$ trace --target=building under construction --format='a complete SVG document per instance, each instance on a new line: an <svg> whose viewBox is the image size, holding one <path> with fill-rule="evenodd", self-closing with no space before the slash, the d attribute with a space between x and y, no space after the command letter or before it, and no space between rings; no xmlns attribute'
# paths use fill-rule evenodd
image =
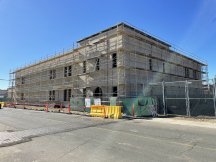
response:
<svg viewBox="0 0 216 162"><path fill-rule="evenodd" d="M137 96L142 95L148 95L149 87L149 83L155 82L168 81L199 80L205 79L207 75L207 65L201 61L185 55L172 48L171 45L126 23L121 23L82 39L77 42L77 47L47 59L38 61L39 62L14 70L11 74L11 86L13 90L13 99L18 103L32 103L55 102L66 102L72 97L81 97L90 96L99 97L105 100L112 96L116 96L120 98Z"/></svg>

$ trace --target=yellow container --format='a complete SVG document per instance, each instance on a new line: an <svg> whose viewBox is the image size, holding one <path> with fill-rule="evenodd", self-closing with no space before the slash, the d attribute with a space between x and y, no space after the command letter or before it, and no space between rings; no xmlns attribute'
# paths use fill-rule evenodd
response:
<svg viewBox="0 0 216 162"><path fill-rule="evenodd" d="M122 118L122 113L121 111L122 107L120 106L111 106L99 105L101 106L96 105L92 105L91 107L90 116L97 117L104 117L109 118L118 119Z"/></svg>
<svg viewBox="0 0 216 162"><path fill-rule="evenodd" d="M4 107L5 105L5 103L4 102L0 102L0 108Z"/></svg>
<svg viewBox="0 0 216 162"><path fill-rule="evenodd" d="M105 117L111 118L118 119L122 118L122 114L121 109L123 107L119 106L106 106L105 111Z"/></svg>
<svg viewBox="0 0 216 162"><path fill-rule="evenodd" d="M90 116L97 117L105 117L105 106L103 105L98 105L100 106L96 105L92 105L91 107Z"/></svg>

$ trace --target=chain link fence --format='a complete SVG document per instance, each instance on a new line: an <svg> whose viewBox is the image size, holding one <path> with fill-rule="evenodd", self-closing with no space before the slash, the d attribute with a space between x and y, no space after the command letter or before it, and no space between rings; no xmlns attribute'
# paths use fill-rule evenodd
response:
<svg viewBox="0 0 216 162"><path fill-rule="evenodd" d="M151 83L150 86L150 95L153 96L157 97L158 101L159 108L159 112L158 113L166 115L169 114L183 115L190 116L216 116L216 78L212 79L207 80L209 81L195 80L177 81L171 82L167 82Z"/></svg>

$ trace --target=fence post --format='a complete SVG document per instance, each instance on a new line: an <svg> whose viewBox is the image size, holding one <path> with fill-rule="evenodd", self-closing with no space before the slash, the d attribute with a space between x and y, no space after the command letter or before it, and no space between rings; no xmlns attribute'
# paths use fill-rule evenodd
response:
<svg viewBox="0 0 216 162"><path fill-rule="evenodd" d="M134 104L133 102L132 109L132 115L134 118L135 114L134 111L135 113L134 108Z"/></svg>
<svg viewBox="0 0 216 162"><path fill-rule="evenodd" d="M189 86L188 80L186 80L185 85L185 92L186 106L186 112L187 114L186 115L190 117L191 116L190 111L190 102L189 93L189 89L188 84Z"/></svg>
<svg viewBox="0 0 216 162"><path fill-rule="evenodd" d="M166 107L165 94L165 82L163 80L162 85L162 89L163 101L163 105L164 115L166 115Z"/></svg>
<svg viewBox="0 0 216 162"><path fill-rule="evenodd" d="M213 91L213 96L214 94L213 99L214 105L215 117L216 115L216 102L215 104L216 100L216 75L214 78Z"/></svg>

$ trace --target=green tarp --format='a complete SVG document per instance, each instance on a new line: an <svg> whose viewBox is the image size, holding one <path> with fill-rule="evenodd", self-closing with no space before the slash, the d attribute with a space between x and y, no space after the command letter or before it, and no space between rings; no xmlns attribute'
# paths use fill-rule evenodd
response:
<svg viewBox="0 0 216 162"><path fill-rule="evenodd" d="M147 116L151 116L156 109L157 105L156 99L155 99L151 97L147 97L139 96L141 97L133 98L126 98L122 99L123 113L127 115L128 116L133 116L133 115L138 117ZM72 111L90 112L90 110L89 108L85 108L85 98L83 97L74 97L76 98L71 98L70 102L70 106ZM110 104L111 106L115 106L116 104L116 97L112 97L111 99L110 97ZM91 101L91 105L95 104L94 103L94 99L92 96Z"/></svg>
<svg viewBox="0 0 216 162"><path fill-rule="evenodd" d="M76 111L85 112L83 111L87 112L90 112L90 108L86 108L85 105L85 98L83 97L74 97L70 99L70 105L71 111ZM95 104L94 103L94 99L93 98L89 98L91 99L91 105Z"/></svg>
<svg viewBox="0 0 216 162"><path fill-rule="evenodd" d="M118 97L110 97L110 106L116 106L117 98Z"/></svg>

